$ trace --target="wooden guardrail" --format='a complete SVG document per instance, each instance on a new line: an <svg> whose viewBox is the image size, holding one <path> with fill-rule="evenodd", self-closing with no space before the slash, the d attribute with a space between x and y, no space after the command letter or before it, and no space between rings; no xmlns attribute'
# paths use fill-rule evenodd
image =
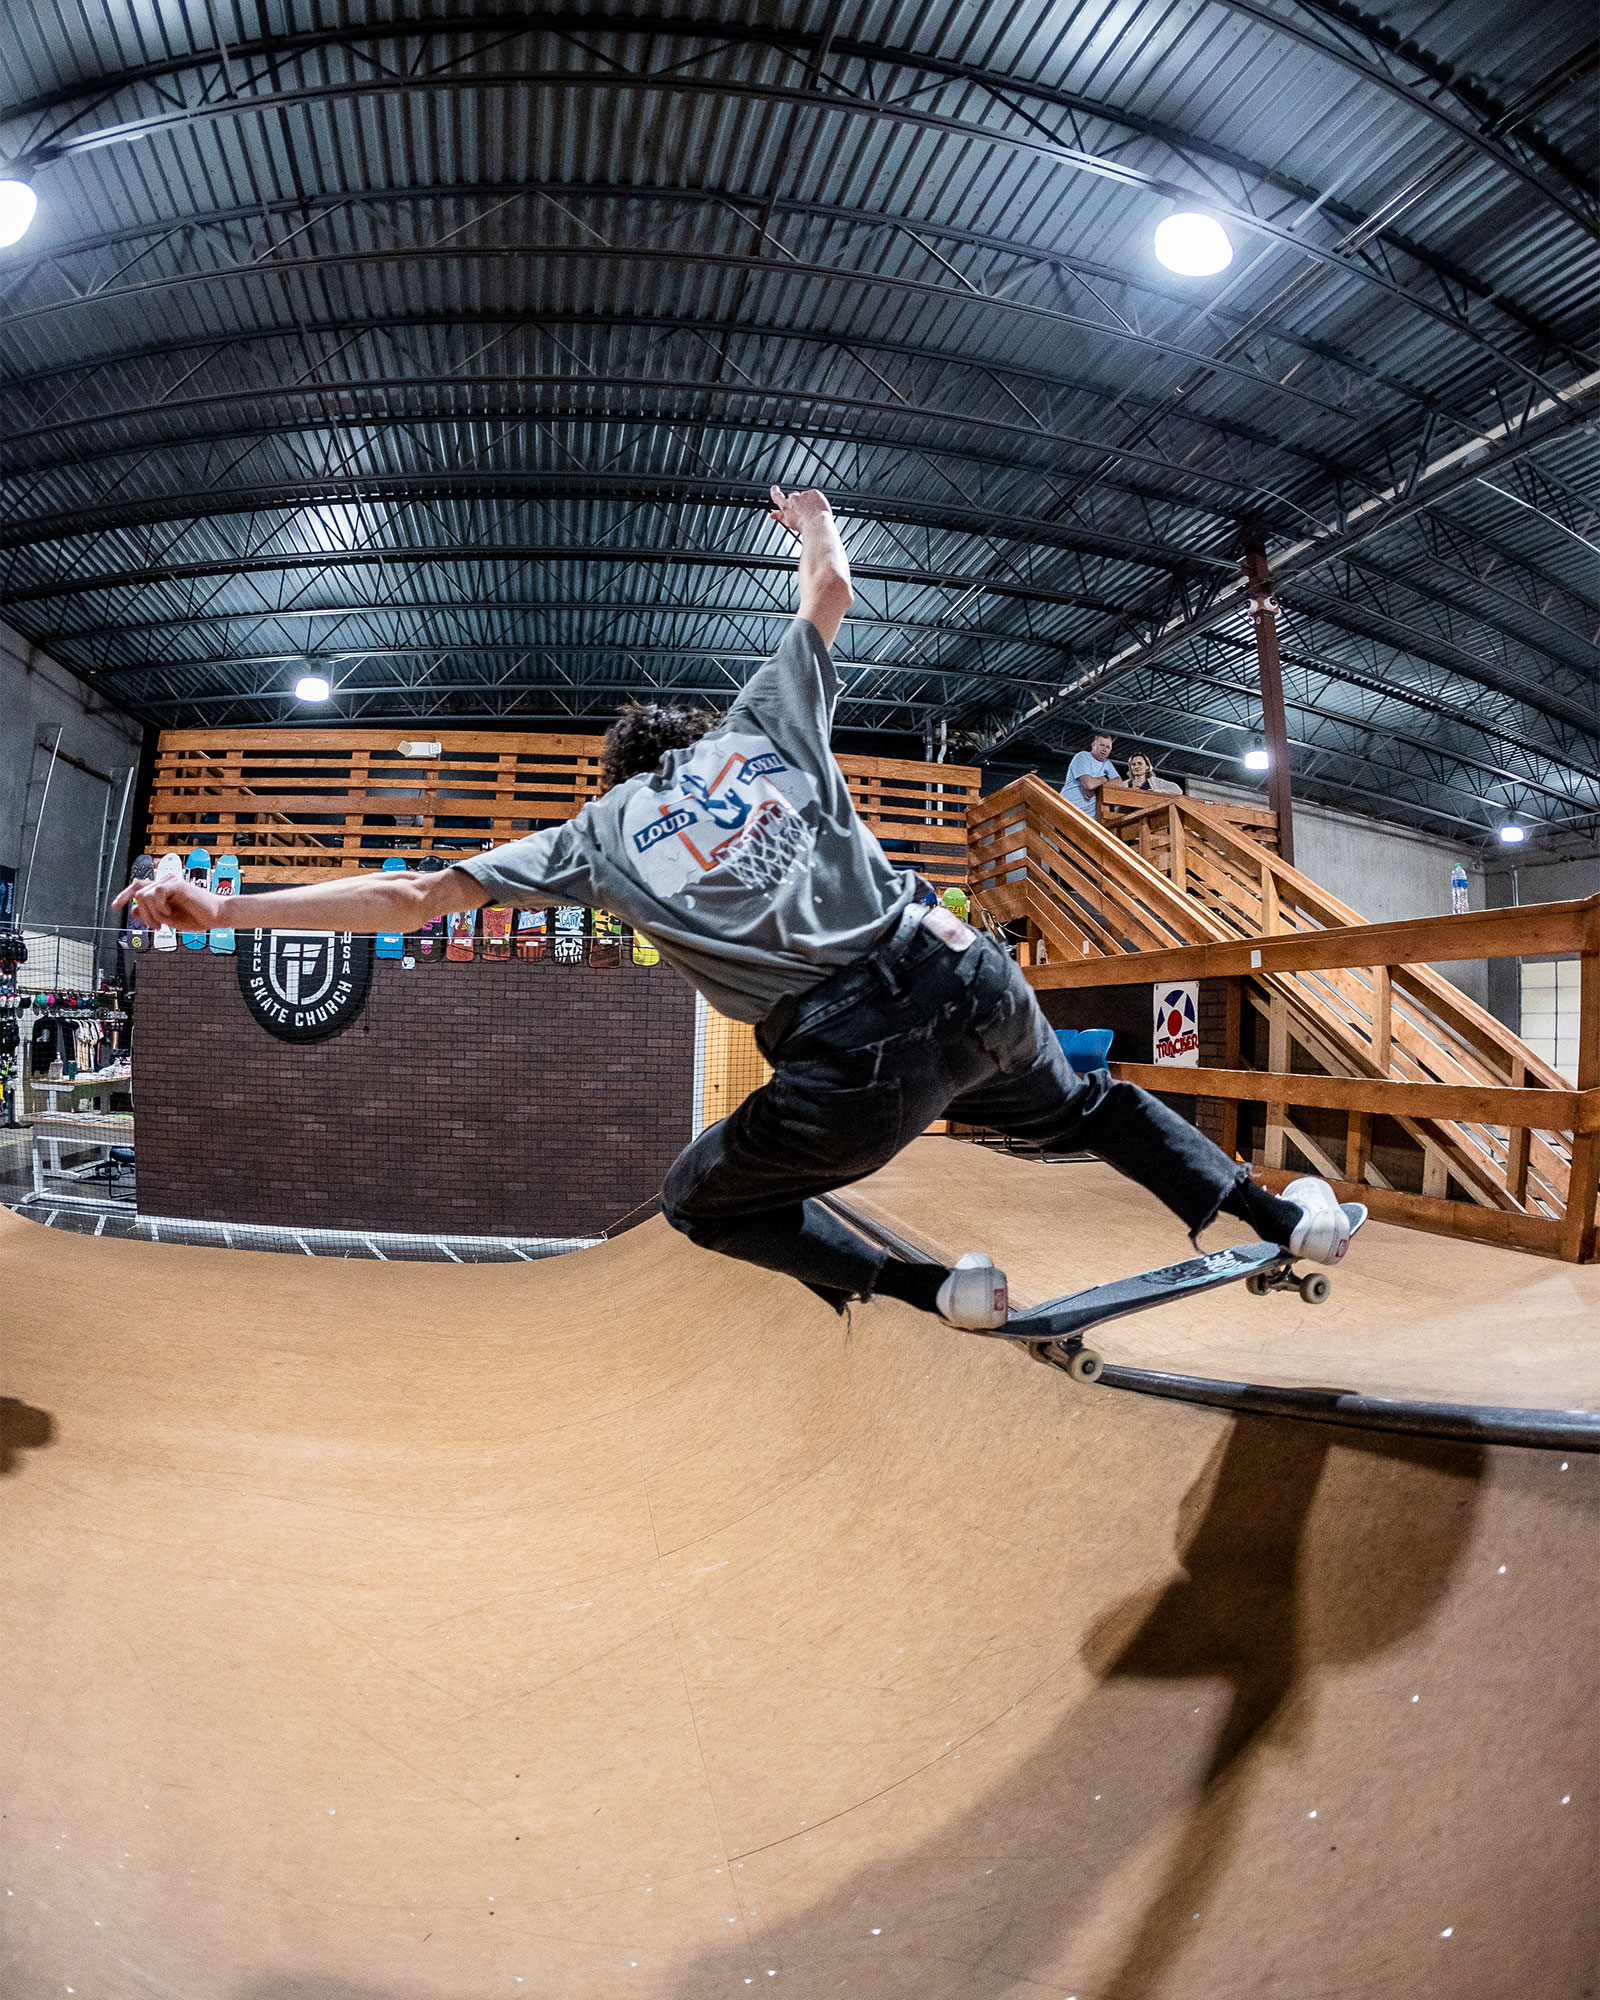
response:
<svg viewBox="0 0 1600 2000"><path fill-rule="evenodd" d="M1167 798L1157 810L1167 819L1159 867L1131 842L1065 805L1050 788L1028 777L972 809L970 883L979 905L1001 919L1025 918L1045 960L1028 973L1039 989L1193 980L1220 981L1224 1001L1219 1064L1198 1070L1124 1066L1133 1080L1220 1103L1222 1141L1236 1147L1240 1103L1265 1106L1264 1174L1281 1186L1288 1146L1382 1214L1423 1227L1585 1259L1596 1255L1595 1211L1600 1125L1590 1096L1600 1085L1600 899L1372 926L1200 801ZM1432 962L1555 953L1583 958L1578 1089L1430 966ZM1390 1119L1422 1155L1420 1193L1394 1186L1372 1160L1374 1117ZM1301 1107L1346 1113L1342 1160L1289 1115ZM1267 1059L1261 1070L1243 1066L1244 1024L1253 1008L1266 1025Z"/></svg>
<svg viewBox="0 0 1600 2000"><path fill-rule="evenodd" d="M197 846L238 855L245 883L284 886L379 866L391 854L414 864L430 853L452 860L571 817L600 792L601 737L428 730L420 723L407 729L303 730L264 729L163 731L159 742L145 845L154 853ZM859 812L897 864L915 867L941 888L966 878L966 808L979 795L979 773L971 767L844 755L838 759ZM425 754L403 754L403 742L437 744Z"/></svg>

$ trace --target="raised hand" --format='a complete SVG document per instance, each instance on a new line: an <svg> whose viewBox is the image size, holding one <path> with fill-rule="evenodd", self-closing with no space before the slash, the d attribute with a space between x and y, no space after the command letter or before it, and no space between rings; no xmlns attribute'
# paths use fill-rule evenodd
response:
<svg viewBox="0 0 1600 2000"><path fill-rule="evenodd" d="M785 526L797 535L801 535L807 523L818 520L832 520L832 510L826 496L816 489L806 489L786 496L780 486L773 484L770 489L772 504L768 517Z"/></svg>

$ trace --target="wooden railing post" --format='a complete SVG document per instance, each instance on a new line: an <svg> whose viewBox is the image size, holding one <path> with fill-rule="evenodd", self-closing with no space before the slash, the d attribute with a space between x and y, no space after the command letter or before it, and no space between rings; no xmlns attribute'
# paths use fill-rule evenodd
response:
<svg viewBox="0 0 1600 2000"><path fill-rule="evenodd" d="M1350 1111L1347 1121L1345 1180L1357 1186L1363 1185L1371 1159L1371 1114L1363 1111Z"/></svg>
<svg viewBox="0 0 1600 2000"><path fill-rule="evenodd" d="M1373 1061L1381 1074L1388 1074L1392 1058L1392 981L1388 966L1374 966L1372 970L1372 1011L1371 1034Z"/></svg>
<svg viewBox="0 0 1600 2000"><path fill-rule="evenodd" d="M1261 921L1261 935L1266 936L1279 934L1281 927L1280 912L1276 876L1270 856L1264 853L1260 865L1261 896L1262 900Z"/></svg>
<svg viewBox="0 0 1600 2000"><path fill-rule="evenodd" d="M1600 1132L1575 1133L1572 1143L1566 1209L1562 1227L1560 1255L1569 1262L1589 1261L1597 1255L1595 1211L1600 1188ZM1581 960L1578 1053L1576 1085L1580 1091L1600 1087L1600 952L1588 950Z"/></svg>
<svg viewBox="0 0 1600 2000"><path fill-rule="evenodd" d="M1239 1069L1242 1059L1243 980L1234 976L1224 981L1223 1056L1223 1068ZM1223 1151L1231 1158L1238 1154L1239 1106L1237 1100L1225 1100L1222 1104L1219 1143Z"/></svg>
<svg viewBox="0 0 1600 2000"><path fill-rule="evenodd" d="M1285 1075L1289 1068L1289 1027L1287 1002L1283 995L1274 992L1269 1001L1268 1016L1269 1036L1268 1069L1275 1076ZM1285 1101L1271 1101L1266 1102L1263 1165L1270 1169L1283 1168L1286 1138L1287 1107Z"/></svg>
<svg viewBox="0 0 1600 2000"><path fill-rule="evenodd" d="M1181 892L1186 892L1188 875L1187 838L1180 808L1175 804L1168 807L1169 843L1170 847L1169 862L1171 880Z"/></svg>
<svg viewBox="0 0 1600 2000"><path fill-rule="evenodd" d="M1532 1132L1528 1125L1509 1129L1506 1174L1507 1193L1521 1207L1526 1207ZM1527 1072L1525 1063L1519 1059L1512 1062L1511 1087L1522 1087L1526 1082Z"/></svg>

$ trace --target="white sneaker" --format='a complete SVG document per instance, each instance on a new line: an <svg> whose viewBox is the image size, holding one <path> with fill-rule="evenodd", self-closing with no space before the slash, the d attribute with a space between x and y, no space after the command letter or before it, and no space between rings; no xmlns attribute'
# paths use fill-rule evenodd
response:
<svg viewBox="0 0 1600 2000"><path fill-rule="evenodd" d="M994 1266L992 1258L984 1253L967 1253L960 1258L940 1287L936 1296L937 1309L947 1323L964 1330L978 1331L991 1330L1006 1325L1009 1313L1007 1276Z"/></svg>
<svg viewBox="0 0 1600 2000"><path fill-rule="evenodd" d="M1282 1190L1281 1198L1300 1206L1302 1218L1293 1231L1288 1247L1291 1255L1324 1264L1337 1264L1345 1255L1352 1233L1352 1223L1328 1182L1318 1177L1308 1176L1294 1180Z"/></svg>

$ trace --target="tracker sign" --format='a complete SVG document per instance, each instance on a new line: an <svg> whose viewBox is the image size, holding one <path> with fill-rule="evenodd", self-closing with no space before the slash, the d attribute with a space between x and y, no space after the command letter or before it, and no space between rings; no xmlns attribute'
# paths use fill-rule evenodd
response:
<svg viewBox="0 0 1600 2000"><path fill-rule="evenodd" d="M321 931L258 930L245 934L246 942L236 961L240 990L251 1013L270 1034L290 1042L310 1042L334 1035L357 1016L365 1002L373 960L372 937Z"/></svg>
<svg viewBox="0 0 1600 2000"><path fill-rule="evenodd" d="M1198 982L1187 982L1181 984L1154 988L1154 1054L1156 1063L1177 1066L1198 1066L1199 1050L1198 1025Z"/></svg>

